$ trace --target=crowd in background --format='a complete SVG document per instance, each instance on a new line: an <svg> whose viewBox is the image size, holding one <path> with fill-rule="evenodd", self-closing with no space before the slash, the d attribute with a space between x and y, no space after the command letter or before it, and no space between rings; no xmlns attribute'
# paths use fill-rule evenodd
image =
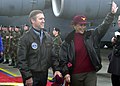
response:
<svg viewBox="0 0 120 86"><path fill-rule="evenodd" d="M17 48L18 44L17 46L19 39L23 33L29 30L29 26L25 24L26 25L22 25L22 27L14 26L0 26L0 30L1 42L2 45L0 46L3 46L3 49L1 49L1 53L2 51L0 59L0 63L7 64L10 66L14 66L12 67L16 68L16 60L17 52Z"/></svg>

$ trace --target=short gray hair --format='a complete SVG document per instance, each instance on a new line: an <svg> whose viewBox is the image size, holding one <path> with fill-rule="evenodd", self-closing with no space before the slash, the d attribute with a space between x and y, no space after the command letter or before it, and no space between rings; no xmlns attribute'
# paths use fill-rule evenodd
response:
<svg viewBox="0 0 120 86"><path fill-rule="evenodd" d="M29 16L30 20L31 18L34 19L35 19L35 16L40 13L43 13L43 11L39 10L34 10L30 12Z"/></svg>

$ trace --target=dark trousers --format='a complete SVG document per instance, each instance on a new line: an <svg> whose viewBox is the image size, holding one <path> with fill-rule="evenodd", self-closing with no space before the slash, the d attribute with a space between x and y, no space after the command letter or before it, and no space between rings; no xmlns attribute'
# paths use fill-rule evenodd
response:
<svg viewBox="0 0 120 86"><path fill-rule="evenodd" d="M4 59L0 54L0 62L1 64L4 60Z"/></svg>
<svg viewBox="0 0 120 86"><path fill-rule="evenodd" d="M111 77L112 82L112 86L116 86L120 85L120 76L112 74Z"/></svg>
<svg viewBox="0 0 120 86"><path fill-rule="evenodd" d="M96 72L90 72L86 73L74 74L72 75L71 86L97 86L97 77Z"/></svg>
<svg viewBox="0 0 120 86"><path fill-rule="evenodd" d="M33 86L46 86L47 82L48 72L32 72L33 84ZM25 84L25 80L24 82L23 80L24 86L27 86Z"/></svg>

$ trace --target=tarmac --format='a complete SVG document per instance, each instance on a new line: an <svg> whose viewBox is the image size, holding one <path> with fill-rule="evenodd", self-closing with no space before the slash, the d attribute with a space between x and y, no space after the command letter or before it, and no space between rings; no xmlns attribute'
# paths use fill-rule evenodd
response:
<svg viewBox="0 0 120 86"><path fill-rule="evenodd" d="M111 86L110 75L111 74L107 73L108 65L109 65L109 61L107 57L108 55L111 51L111 49L101 49L102 64L103 66L101 70L97 72L98 78L98 85L97 86L107 86L106 84L106 83L110 83L109 84L108 86L109 86ZM18 69L16 68L11 67L13 66L8 66L8 64L4 64L0 63L0 70L2 70L11 74L12 75L17 76L21 76L21 75ZM52 76L52 71L53 70L49 69L49 74L48 75L49 77L48 78L49 80L52 79L53 75ZM7 85L2 85L6 83L1 83L0 81L0 86L11 86L6 84ZM24 86L22 85L11 85L14 86ZM103 82L103 85L102 84Z"/></svg>
<svg viewBox="0 0 120 86"><path fill-rule="evenodd" d="M98 71L97 75L98 74L99 75L103 75L109 77L111 76L109 75L111 74L107 73L107 71L109 64L108 56L112 50L110 49L101 49L101 53L102 61L102 69Z"/></svg>

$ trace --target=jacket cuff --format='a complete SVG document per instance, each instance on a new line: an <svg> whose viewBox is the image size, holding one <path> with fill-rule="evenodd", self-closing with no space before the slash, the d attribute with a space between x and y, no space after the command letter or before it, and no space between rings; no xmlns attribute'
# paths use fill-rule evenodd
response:
<svg viewBox="0 0 120 86"><path fill-rule="evenodd" d="M32 75L30 71L20 71L22 76L24 80L26 80L32 77Z"/></svg>
<svg viewBox="0 0 120 86"><path fill-rule="evenodd" d="M28 76L30 77L26 77L25 80L27 80L31 78L33 76Z"/></svg>
<svg viewBox="0 0 120 86"><path fill-rule="evenodd" d="M67 74L69 74L69 72L67 71L61 74L64 76Z"/></svg>
<svg viewBox="0 0 120 86"><path fill-rule="evenodd" d="M114 16L115 14L111 12L109 14L110 16Z"/></svg>

